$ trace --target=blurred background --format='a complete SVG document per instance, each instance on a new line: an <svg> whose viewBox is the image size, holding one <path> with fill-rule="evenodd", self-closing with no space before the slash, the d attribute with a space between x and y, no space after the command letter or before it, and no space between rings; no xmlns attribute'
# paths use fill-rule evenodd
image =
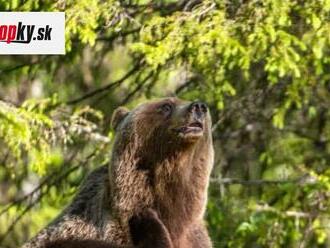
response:
<svg viewBox="0 0 330 248"><path fill-rule="evenodd" d="M213 117L213 135L216 159L209 189L209 199L206 217L209 230L216 248L227 247L330 247L330 167L330 0L303 1L299 0L223 0L215 1L183 0L179 1L115 0L0 0L0 11L66 11L66 56L0 56L0 247L18 247L53 219L73 197L82 181L91 170L108 163L113 134L109 122L113 110L120 105L132 107L149 99L167 96L175 96L189 100L199 99L208 103Z"/></svg>

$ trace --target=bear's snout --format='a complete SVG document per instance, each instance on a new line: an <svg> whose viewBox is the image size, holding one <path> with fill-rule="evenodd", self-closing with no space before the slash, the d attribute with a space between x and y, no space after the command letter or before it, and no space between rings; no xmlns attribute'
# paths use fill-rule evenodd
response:
<svg viewBox="0 0 330 248"><path fill-rule="evenodd" d="M203 102L199 101L195 101L190 104L188 108L189 113L191 113L194 121L200 122L204 119L208 109L207 105Z"/></svg>

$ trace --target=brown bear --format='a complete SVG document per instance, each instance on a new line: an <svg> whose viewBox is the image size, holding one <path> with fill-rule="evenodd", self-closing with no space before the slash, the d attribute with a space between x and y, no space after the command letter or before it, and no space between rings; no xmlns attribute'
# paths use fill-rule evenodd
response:
<svg viewBox="0 0 330 248"><path fill-rule="evenodd" d="M207 192L209 177L213 163L213 149L211 131L211 119L207 106L201 102L189 102L174 98L167 98L142 104L131 111L124 108L120 108L114 112L112 123L116 133L109 169L102 167L92 172L83 184L80 191L69 206L60 216L23 247L27 248L43 247L46 242L64 239L87 240L102 240L120 246L128 246L133 245L134 237L130 237L129 227L131 219L149 208L154 209L168 232L174 248L212 247L203 219L207 198Z"/></svg>

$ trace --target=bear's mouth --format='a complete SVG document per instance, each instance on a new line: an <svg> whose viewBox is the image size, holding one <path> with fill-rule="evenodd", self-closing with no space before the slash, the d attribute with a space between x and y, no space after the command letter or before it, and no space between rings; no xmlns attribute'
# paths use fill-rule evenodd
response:
<svg viewBox="0 0 330 248"><path fill-rule="evenodd" d="M187 125L181 127L177 129L178 132L180 136L182 136L186 138L197 138L203 135L203 123L198 121L196 121L191 123L190 123Z"/></svg>
<svg viewBox="0 0 330 248"><path fill-rule="evenodd" d="M191 132L202 132L203 130L203 124L200 122L194 122L190 124L185 127L184 128L184 132L188 133Z"/></svg>

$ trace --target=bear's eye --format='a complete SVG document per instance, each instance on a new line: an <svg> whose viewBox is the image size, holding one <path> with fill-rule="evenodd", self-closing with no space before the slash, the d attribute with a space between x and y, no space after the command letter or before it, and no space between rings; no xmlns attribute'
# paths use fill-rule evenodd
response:
<svg viewBox="0 0 330 248"><path fill-rule="evenodd" d="M172 112L172 108L173 108L171 104L167 103L166 103L164 104L160 107L160 108L163 113L168 115L169 114Z"/></svg>

